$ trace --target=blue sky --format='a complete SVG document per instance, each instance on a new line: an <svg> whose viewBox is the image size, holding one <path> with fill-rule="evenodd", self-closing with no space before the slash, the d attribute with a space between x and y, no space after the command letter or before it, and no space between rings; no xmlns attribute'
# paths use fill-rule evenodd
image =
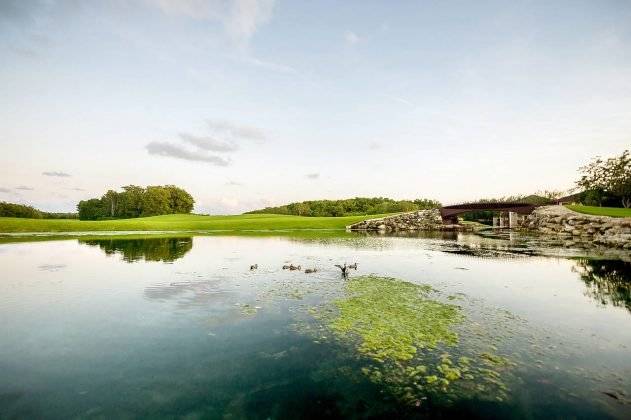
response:
<svg viewBox="0 0 631 420"><path fill-rule="evenodd" d="M140 0L94 1L2 0L0 10L0 200L25 202L47 210L72 211L78 201L130 183L141 185L176 184L188 189L197 200L197 212L230 213L292 201L359 196L428 197L451 203L478 198L573 187L577 168L596 155L615 155L631 145L631 3L627 1L433 1L401 2Z"/></svg>

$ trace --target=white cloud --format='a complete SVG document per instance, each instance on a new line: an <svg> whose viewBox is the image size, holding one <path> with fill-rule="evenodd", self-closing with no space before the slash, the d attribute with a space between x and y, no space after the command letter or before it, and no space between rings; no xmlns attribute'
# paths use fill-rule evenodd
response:
<svg viewBox="0 0 631 420"><path fill-rule="evenodd" d="M239 146L233 141L226 141L212 137L208 136L196 136L184 133L180 133L179 136L182 140L195 146L199 148L207 151L220 152L229 152L238 150Z"/></svg>
<svg viewBox="0 0 631 420"><path fill-rule="evenodd" d="M216 135L227 136L235 140L241 139L263 141L267 140L267 135L261 130L255 127L238 124L224 120L212 120L207 120L207 124L210 130L214 132Z"/></svg>
<svg viewBox="0 0 631 420"><path fill-rule="evenodd" d="M43 172L42 175L52 177L71 177L71 175L67 173L59 171L45 171L47 172Z"/></svg>
<svg viewBox="0 0 631 420"><path fill-rule="evenodd" d="M320 174L318 173L310 173L305 175L305 177L308 179L314 180L319 178L320 176Z"/></svg>
<svg viewBox="0 0 631 420"><path fill-rule="evenodd" d="M146 145L146 148L149 154L180 159L184 160L206 162L218 166L227 166L230 164L230 160L216 155L210 155L203 151L192 151L183 147L183 146L166 142L157 142L153 141Z"/></svg>

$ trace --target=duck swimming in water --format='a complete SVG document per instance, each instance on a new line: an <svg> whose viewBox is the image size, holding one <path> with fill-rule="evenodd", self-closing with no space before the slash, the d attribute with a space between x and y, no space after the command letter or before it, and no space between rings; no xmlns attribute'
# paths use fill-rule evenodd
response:
<svg viewBox="0 0 631 420"><path fill-rule="evenodd" d="M301 266L300 265L296 266L295 267L292 263L291 265L290 263L289 270L293 271L296 270L300 271L301 270Z"/></svg>
<svg viewBox="0 0 631 420"><path fill-rule="evenodd" d="M258 264L255 264L250 266L250 270L254 270L258 269Z"/></svg>
<svg viewBox="0 0 631 420"><path fill-rule="evenodd" d="M317 269L315 268L311 269L305 269L305 274L316 273L317 271Z"/></svg>

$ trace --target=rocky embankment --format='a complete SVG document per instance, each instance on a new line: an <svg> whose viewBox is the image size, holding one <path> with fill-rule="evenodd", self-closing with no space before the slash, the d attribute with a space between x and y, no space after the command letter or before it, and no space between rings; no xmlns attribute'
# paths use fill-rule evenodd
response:
<svg viewBox="0 0 631 420"><path fill-rule="evenodd" d="M615 218L603 216L595 216L578 213L558 205L540 207L533 211L522 224L522 228L533 230L547 234L553 234L577 244L584 243L627 249L631 249L631 218Z"/></svg>
<svg viewBox="0 0 631 420"><path fill-rule="evenodd" d="M438 209L428 209L381 218L366 220L346 227L347 229L354 230L377 231L391 232L396 231L425 231L448 230L461 230L466 228L461 225L444 225Z"/></svg>

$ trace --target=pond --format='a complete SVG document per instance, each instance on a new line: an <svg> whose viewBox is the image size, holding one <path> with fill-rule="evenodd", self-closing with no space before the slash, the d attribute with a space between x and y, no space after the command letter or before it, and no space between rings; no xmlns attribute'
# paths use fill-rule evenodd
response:
<svg viewBox="0 0 631 420"><path fill-rule="evenodd" d="M596 254L588 250L568 249L540 238L506 233L384 236L348 233L287 232L282 235L234 236L178 235L54 238L4 238L0 246L0 418L373 418L415 418L465 416L469 418L631 418L631 254ZM358 263L344 278L336 265ZM282 269L291 263L301 270Z"/></svg>

